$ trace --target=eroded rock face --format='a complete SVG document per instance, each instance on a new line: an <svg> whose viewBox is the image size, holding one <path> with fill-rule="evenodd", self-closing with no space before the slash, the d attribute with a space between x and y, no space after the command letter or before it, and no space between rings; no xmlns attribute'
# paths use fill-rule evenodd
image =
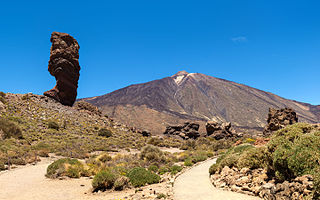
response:
<svg viewBox="0 0 320 200"><path fill-rule="evenodd" d="M50 40L52 43L50 54L50 58L48 68L49 73L56 78L56 86L52 89L44 93L44 95L52 98L60 102L61 104L71 106L73 105L76 99L77 95L77 91L79 76L80 67L78 59L79 59L79 49L80 47L77 41L70 35L65 33L53 32Z"/></svg>
<svg viewBox="0 0 320 200"><path fill-rule="evenodd" d="M183 124L185 125L167 126L165 131L164 134L171 135L175 135L179 136L184 139L195 139L199 137L200 137L200 135L198 131L200 126L199 124L195 123L194 123L187 122Z"/></svg>
<svg viewBox="0 0 320 200"><path fill-rule="evenodd" d="M264 129L263 133L265 134L263 135L269 135L274 131L276 131L283 128L288 125L291 125L298 122L298 118L295 111L294 110L290 108L286 108L278 110L273 108L269 108L269 111L267 123L268 123Z"/></svg>
<svg viewBox="0 0 320 200"><path fill-rule="evenodd" d="M219 123L215 121L208 121L206 124L206 126L207 136L215 138L217 140L219 140L225 138L236 137L240 137L240 135L236 133L236 132L233 128L232 130L231 123L229 122Z"/></svg>

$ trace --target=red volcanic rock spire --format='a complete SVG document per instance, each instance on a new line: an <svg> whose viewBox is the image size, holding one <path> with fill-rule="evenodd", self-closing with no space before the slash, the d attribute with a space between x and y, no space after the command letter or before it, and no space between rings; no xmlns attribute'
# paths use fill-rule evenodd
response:
<svg viewBox="0 0 320 200"><path fill-rule="evenodd" d="M50 52L50 58L48 66L48 70L52 76L56 77L56 86L52 89L48 91L44 92L44 95L52 98L58 101L64 105L72 106L76 100L79 76L80 67L78 59L79 59L79 49L80 47L77 41L71 36L69 34L57 32L52 32L50 40L52 44Z"/></svg>

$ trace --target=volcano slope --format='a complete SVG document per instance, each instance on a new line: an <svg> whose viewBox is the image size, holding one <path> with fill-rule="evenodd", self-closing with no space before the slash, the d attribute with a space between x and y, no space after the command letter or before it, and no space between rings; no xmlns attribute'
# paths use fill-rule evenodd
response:
<svg viewBox="0 0 320 200"><path fill-rule="evenodd" d="M102 109L103 113L124 124L142 129L147 129L155 133L163 133L166 125L179 124L188 121L198 121L202 125L200 131L204 132L203 125L207 120L230 121L235 127L250 130L262 130L266 123L268 110L270 107L277 108L289 107L293 109L297 112L300 121L312 123L318 123L320 116L320 107L283 98L274 94L253 88L248 86L198 73L189 73L182 71L172 76L145 83L133 85L120 89L105 95L84 99Z"/></svg>

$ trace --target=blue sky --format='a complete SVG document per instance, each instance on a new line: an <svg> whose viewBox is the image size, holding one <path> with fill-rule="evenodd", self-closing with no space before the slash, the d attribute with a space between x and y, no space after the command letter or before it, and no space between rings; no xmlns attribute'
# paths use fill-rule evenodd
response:
<svg viewBox="0 0 320 200"><path fill-rule="evenodd" d="M55 80L47 70L50 51L50 35L52 31L66 32L75 37L80 45L80 63L81 67L78 97L87 97L101 95L132 84L145 82L170 76L181 70L201 73L241 83L291 99L320 105L320 94L319 90L320 80L320 2L315 0L276 0L232 0L190 1L166 0L128 1L120 0L108 1L1 1L0 6L0 91L19 93L31 92L41 94L55 85Z"/></svg>

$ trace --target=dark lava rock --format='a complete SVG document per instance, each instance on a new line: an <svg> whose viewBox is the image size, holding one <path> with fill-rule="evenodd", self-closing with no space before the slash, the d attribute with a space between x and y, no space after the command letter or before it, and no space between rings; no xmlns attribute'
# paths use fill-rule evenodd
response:
<svg viewBox="0 0 320 200"><path fill-rule="evenodd" d="M298 122L298 118L295 111L294 110L290 108L286 108L278 110L273 108L269 108L268 118L267 123L268 123L264 129L263 133L265 134L263 135L269 135L274 131L276 131L283 128L288 125L291 125Z"/></svg>
<svg viewBox="0 0 320 200"><path fill-rule="evenodd" d="M169 135L175 135L179 136L184 139L195 139L199 137L200 137L200 135L198 131L200 125L196 123L193 123L187 122L183 125L167 126L165 131L164 134Z"/></svg>
<svg viewBox="0 0 320 200"><path fill-rule="evenodd" d="M65 33L53 32L50 40L52 43L50 54L50 58L48 68L49 73L56 78L56 86L52 89L44 93L44 95L52 98L58 101L64 105L72 106L76 100L79 76L80 67L78 59L79 59L79 49L80 47L77 41L70 35Z"/></svg>
<svg viewBox="0 0 320 200"><path fill-rule="evenodd" d="M220 123L213 121L208 121L206 124L207 137L208 136L215 138L217 140L219 140L225 138L235 137L239 137L240 135L236 133L236 132L233 128L232 130L231 124L230 122Z"/></svg>

